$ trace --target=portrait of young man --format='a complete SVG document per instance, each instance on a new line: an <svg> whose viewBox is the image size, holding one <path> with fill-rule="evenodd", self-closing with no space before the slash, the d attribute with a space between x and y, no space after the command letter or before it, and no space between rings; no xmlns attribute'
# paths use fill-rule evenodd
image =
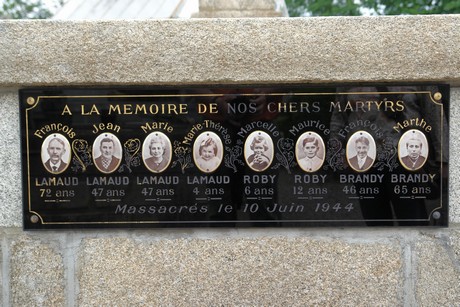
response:
<svg viewBox="0 0 460 307"><path fill-rule="evenodd" d="M110 133L105 133L98 136L94 142L93 145L94 162L98 170L103 173L108 174L114 172L119 166L121 162L121 144L117 137Z"/></svg>
<svg viewBox="0 0 460 307"><path fill-rule="evenodd" d="M42 144L41 153L42 160L43 164L47 171L53 174L59 174L65 171L69 165L70 159L70 145L67 139L63 135L59 134L52 134L46 138Z"/></svg>
<svg viewBox="0 0 460 307"><path fill-rule="evenodd" d="M376 156L376 147L375 142L372 136L368 133L364 131L358 131L352 135L348 141L346 153L349 166L354 170L358 172L366 172L371 168L374 163Z"/></svg>

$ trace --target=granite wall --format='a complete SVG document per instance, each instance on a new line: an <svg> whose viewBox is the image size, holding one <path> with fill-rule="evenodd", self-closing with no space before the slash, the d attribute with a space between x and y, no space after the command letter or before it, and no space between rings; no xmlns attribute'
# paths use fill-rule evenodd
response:
<svg viewBox="0 0 460 307"><path fill-rule="evenodd" d="M0 300L3 306L86 306L169 305L173 306L258 305L307 305L452 306L460 303L460 157L454 153L460 151L459 135L460 103L460 15L439 16L324 18L210 19L150 21L84 22L32 21L0 21L0 134L4 140L0 144L0 189L1 285ZM22 231L18 89L34 86L81 86L227 84L394 82L426 82L451 84L450 159L450 226L446 228L331 228L247 229L83 230Z"/></svg>

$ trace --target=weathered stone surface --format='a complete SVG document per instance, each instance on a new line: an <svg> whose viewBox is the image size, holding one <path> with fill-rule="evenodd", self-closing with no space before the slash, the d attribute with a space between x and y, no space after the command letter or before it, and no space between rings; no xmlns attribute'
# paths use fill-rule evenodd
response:
<svg viewBox="0 0 460 307"><path fill-rule="evenodd" d="M17 227L22 225L21 182L21 166L19 120L18 94L17 90L14 91L0 90L0 108L1 112L0 119L0 133L2 140L0 143L0 163L1 167L0 178L0 202L2 206L0 212L0 226L8 227L13 226Z"/></svg>
<svg viewBox="0 0 460 307"><path fill-rule="evenodd" d="M0 244L0 276L4 276L3 274L4 262L7 261L8 261L8 259L4 259L3 254L2 247ZM1 291L0 296L0 303L2 303L2 305L6 305L5 302L4 293L5 292ZM0 288L3 289L5 282L6 281L2 278L0 278Z"/></svg>
<svg viewBox="0 0 460 307"><path fill-rule="evenodd" d="M460 125L455 124L460 117L460 88L451 88L451 94L450 115L452 120L450 122L450 157L449 161L450 177L449 189L450 213L450 221L456 223L460 223L460 171L460 155L456 154L456 153L460 152L460 138L457 137L460 135Z"/></svg>
<svg viewBox="0 0 460 307"><path fill-rule="evenodd" d="M451 231L453 232L432 236L428 235L423 237L416 245L416 251L418 260L416 280L417 290L417 301L420 306L453 306L460 302L460 231Z"/></svg>
<svg viewBox="0 0 460 307"><path fill-rule="evenodd" d="M306 83L376 81L440 81L460 84L460 26L460 15L436 15L430 16L346 17L302 18L213 19L78 22L62 21L0 21L0 44L3 48L0 57L0 85L125 84L152 84L255 83L287 82L292 83Z"/></svg>
<svg viewBox="0 0 460 307"><path fill-rule="evenodd" d="M79 289L78 303L82 306L107 305L167 305L182 306L255 305L299 306L312 305L365 305L394 306L401 303L401 250L396 242L384 244L374 243L347 243L336 240L320 241L302 238L219 239L215 240L181 239L149 242L130 239L99 238L95 239L84 239L78 263Z"/></svg>
<svg viewBox="0 0 460 307"><path fill-rule="evenodd" d="M55 248L48 243L31 239L30 237L22 236L12 242L10 254L10 298L12 306L64 306L66 301L64 288L64 269L62 256L57 252Z"/></svg>

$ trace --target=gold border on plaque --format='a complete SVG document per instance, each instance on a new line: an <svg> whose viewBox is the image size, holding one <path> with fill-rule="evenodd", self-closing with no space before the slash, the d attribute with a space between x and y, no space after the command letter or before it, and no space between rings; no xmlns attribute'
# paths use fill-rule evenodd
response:
<svg viewBox="0 0 460 307"><path fill-rule="evenodd" d="M25 108L26 144L27 155L28 195L28 200L29 213L37 215L43 225L98 224L158 224L160 221L128 221L84 222L45 222L43 218L40 214L32 210L31 198L30 166L29 131L29 119L28 112L33 109L39 104L40 100L47 99L80 98L129 98L133 97L137 98L162 97L166 98L171 97L223 97L227 94L181 94L159 95L151 94L153 95L91 95L71 96L67 95L59 96L48 96L48 95L33 97L28 97L25 102L28 103L27 99L31 98L35 98L35 104L28 108ZM283 93L258 93L257 96L283 96L287 95L294 96L318 96L341 95L352 95L387 94L417 94L428 95L433 103L441 107L440 113L441 137L441 146L444 141L443 132L444 134L444 106L442 102L435 99L431 91L397 91L381 92L378 91L374 92L330 92L312 93L314 92L302 93L299 92L295 93L291 92ZM433 209L426 219L411 219L411 221L429 221L432 214L443 207L442 198L440 198L440 206ZM261 220L251 220L238 222L247 222L254 223L267 221ZM254 96L254 94L240 93L242 94L232 94L239 96ZM321 222L321 220L304 220L304 222ZM443 148L441 147L441 164L443 164ZM390 221L407 221L405 219L387 220ZM234 223L234 221L227 221L223 220L217 222L222 223L229 222ZM443 178L443 169L441 166L440 173L441 178ZM344 222L352 222L355 220L340 220ZM165 223L174 223L178 221L165 221ZM441 185L440 189L443 190L443 181L441 180ZM303 222L298 220L294 220L291 222ZM194 223L194 221L187 221L187 223ZM206 221L206 223L213 223L213 221ZM282 220L285 222L289 222L289 220ZM28 104L32 103L31 99Z"/></svg>

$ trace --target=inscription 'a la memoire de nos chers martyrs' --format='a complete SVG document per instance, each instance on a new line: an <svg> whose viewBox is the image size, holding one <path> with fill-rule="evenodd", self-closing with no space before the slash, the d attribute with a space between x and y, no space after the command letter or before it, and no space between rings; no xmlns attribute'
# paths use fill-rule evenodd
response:
<svg viewBox="0 0 460 307"><path fill-rule="evenodd" d="M61 116L71 116L75 114L86 116L119 115L189 115L194 108L193 113L204 114L217 114L221 113L232 114L254 114L261 111L259 107L256 103L228 103L223 111L216 103L197 103L193 105L185 104L161 103L144 103L140 104L124 103L110 104L107 106L101 106L97 104L86 101L82 101L78 109L73 109L66 103L60 113ZM330 101L328 105L317 101L309 102L304 101L296 102L271 102L265 105L266 112L271 113L308 113L306 114L325 112L371 112L375 111L390 112L404 112L406 108L404 100L360 101L349 101L346 102ZM46 125L35 131L34 135L42 139L48 132L64 132L71 138L75 138L75 133L72 128L64 124L57 123ZM397 132L410 126L419 126L427 132L430 132L432 128L423 118L413 118L396 123L393 128ZM162 127L155 127L172 133L173 128L169 123L161 123ZM101 129L98 125L94 125L94 133L97 133Z"/></svg>
<svg viewBox="0 0 460 307"><path fill-rule="evenodd" d="M102 107L95 103L86 101L81 103L79 110L72 110L67 103L62 110L61 115L72 115L76 112L84 116L99 115L189 115L193 107L198 114L216 114L224 112L230 114L254 114L260 112L260 105L252 102L246 103L227 103L224 111L219 107L217 103L197 103L193 105L186 104L166 103L122 103L112 104ZM268 102L264 107L266 112L273 113L317 113L326 111L333 112L366 112L373 111L396 112L402 112L405 108L403 100L392 101L390 100L382 101L348 101L344 103L337 101L331 101L329 105L324 106L319 101L309 102L304 101L296 102Z"/></svg>

